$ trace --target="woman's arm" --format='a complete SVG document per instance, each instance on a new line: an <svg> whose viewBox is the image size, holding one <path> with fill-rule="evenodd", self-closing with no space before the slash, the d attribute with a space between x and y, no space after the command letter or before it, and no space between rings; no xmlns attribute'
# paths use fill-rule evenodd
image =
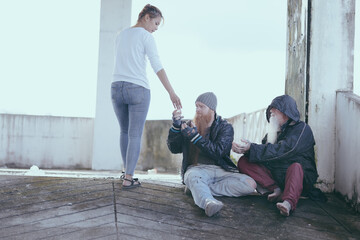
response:
<svg viewBox="0 0 360 240"><path fill-rule="evenodd" d="M177 109L181 109L182 107L180 99L176 94L171 85L169 80L168 79L167 75L164 69L161 69L161 70L157 72L157 75L164 87L166 89L170 96L171 102L172 100L173 106Z"/></svg>

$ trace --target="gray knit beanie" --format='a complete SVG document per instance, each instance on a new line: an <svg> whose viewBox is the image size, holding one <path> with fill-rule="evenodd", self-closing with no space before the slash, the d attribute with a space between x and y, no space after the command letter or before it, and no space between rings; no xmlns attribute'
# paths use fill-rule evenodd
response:
<svg viewBox="0 0 360 240"><path fill-rule="evenodd" d="M195 102L200 102L204 104L209 107L209 108L215 112L216 112L217 103L217 99L214 93L212 92L208 92L201 94L196 100Z"/></svg>

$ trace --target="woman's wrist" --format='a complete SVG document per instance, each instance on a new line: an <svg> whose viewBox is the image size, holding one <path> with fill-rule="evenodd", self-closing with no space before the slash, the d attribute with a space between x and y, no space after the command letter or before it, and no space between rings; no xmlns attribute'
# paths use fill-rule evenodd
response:
<svg viewBox="0 0 360 240"><path fill-rule="evenodd" d="M175 95L175 91L172 89L171 88L168 92L170 96Z"/></svg>

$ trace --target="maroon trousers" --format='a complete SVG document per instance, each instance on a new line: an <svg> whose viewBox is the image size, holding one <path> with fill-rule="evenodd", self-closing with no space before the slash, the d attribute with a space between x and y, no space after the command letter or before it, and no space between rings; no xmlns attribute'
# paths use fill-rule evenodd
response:
<svg viewBox="0 0 360 240"><path fill-rule="evenodd" d="M297 163L293 163L287 170L285 180L285 186L282 197L282 201L287 200L291 205L294 211L302 192L303 188L303 170L301 164ZM240 172L248 175L254 179L258 184L267 189L271 191L278 187L277 183L274 181L270 170L261 164L251 163L249 162L247 157L243 156L238 160L238 168Z"/></svg>

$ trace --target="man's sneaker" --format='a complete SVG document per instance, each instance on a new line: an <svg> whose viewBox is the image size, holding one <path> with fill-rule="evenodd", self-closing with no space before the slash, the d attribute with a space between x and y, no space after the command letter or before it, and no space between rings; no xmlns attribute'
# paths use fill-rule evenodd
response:
<svg viewBox="0 0 360 240"><path fill-rule="evenodd" d="M276 205L279 210L280 210L280 214L284 216L289 216L290 214L291 208L291 204L287 201L285 199L285 201L277 203Z"/></svg>
<svg viewBox="0 0 360 240"><path fill-rule="evenodd" d="M223 203L217 200L207 199L206 198L205 207L205 211L206 215L210 217L214 215L215 214L220 211L223 206Z"/></svg>

